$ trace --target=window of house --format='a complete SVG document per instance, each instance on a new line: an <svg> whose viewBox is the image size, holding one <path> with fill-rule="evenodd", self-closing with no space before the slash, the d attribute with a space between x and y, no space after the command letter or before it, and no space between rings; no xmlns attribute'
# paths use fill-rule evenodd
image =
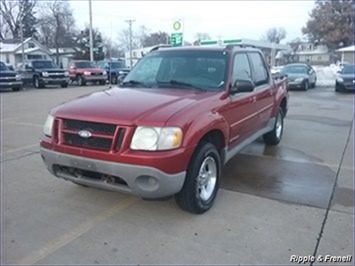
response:
<svg viewBox="0 0 355 266"><path fill-rule="evenodd" d="M35 44L33 42L29 42L28 44L28 48L35 48Z"/></svg>

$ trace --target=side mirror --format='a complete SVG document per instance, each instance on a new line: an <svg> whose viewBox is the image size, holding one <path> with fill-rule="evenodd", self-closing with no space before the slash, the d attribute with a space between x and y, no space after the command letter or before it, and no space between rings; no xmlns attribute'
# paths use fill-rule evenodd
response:
<svg viewBox="0 0 355 266"><path fill-rule="evenodd" d="M254 83L250 80L236 80L234 84L230 90L230 94L232 94L244 92L252 92L254 89Z"/></svg>

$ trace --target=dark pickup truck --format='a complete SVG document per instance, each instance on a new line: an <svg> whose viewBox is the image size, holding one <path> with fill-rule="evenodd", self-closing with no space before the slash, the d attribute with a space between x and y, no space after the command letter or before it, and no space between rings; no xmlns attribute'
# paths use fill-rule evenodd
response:
<svg viewBox="0 0 355 266"><path fill-rule="evenodd" d="M130 69L126 67L125 62L122 60L102 60L104 61L99 61L97 64L98 67L107 71L108 79L112 84L117 84L124 79L127 74L129 73Z"/></svg>
<svg viewBox="0 0 355 266"><path fill-rule="evenodd" d="M36 88L43 88L47 85L59 85L63 88L68 87L69 81L69 72L59 68L53 61L49 60L28 60L23 63L21 68L19 72L21 73L24 84L32 85Z"/></svg>
<svg viewBox="0 0 355 266"><path fill-rule="evenodd" d="M17 74L16 72L11 70L2 62L0 62L0 90L7 89L12 89L13 91L17 91L21 90L22 86L22 82L21 75Z"/></svg>
<svg viewBox="0 0 355 266"><path fill-rule="evenodd" d="M260 50L253 48L238 46L196 47L164 48L153 51L140 60L125 78L121 86L80 97L56 107L51 110L45 123L43 137L40 144L40 153L47 168L55 176L82 185L116 191L132 193L143 198L163 198L174 194L177 204L183 209L192 213L203 213L213 205L220 184L222 167L248 144L262 136L267 145L277 145L282 138L284 125L283 121L288 109L288 95L286 78L273 79Z"/></svg>

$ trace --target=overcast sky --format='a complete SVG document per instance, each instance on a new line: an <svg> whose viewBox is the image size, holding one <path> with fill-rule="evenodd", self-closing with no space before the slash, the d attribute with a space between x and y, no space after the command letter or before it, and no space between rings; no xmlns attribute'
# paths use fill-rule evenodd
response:
<svg viewBox="0 0 355 266"><path fill-rule="evenodd" d="M174 30L172 26L175 19L184 19L184 32L185 40L192 42L196 33L201 32L209 33L211 37L217 39L220 35L222 39L241 38L246 38L259 40L268 28L273 27L284 27L287 32L286 42L302 36L301 29L305 24L314 5L314 1L310 0L298 1L142 1L92 0L93 14L93 26L99 29L106 36L110 37L116 42L119 30L129 27L125 20L134 18L133 29L138 29L140 25L143 25L153 32L161 30L170 33ZM84 27L89 21L89 3L85 0L72 0L70 1L78 27Z"/></svg>

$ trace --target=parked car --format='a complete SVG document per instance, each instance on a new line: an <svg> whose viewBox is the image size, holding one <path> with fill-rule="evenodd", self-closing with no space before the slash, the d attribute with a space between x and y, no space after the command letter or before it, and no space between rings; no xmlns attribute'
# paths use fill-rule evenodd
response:
<svg viewBox="0 0 355 266"><path fill-rule="evenodd" d="M348 91L354 91L355 87L355 65L353 64L346 64L338 74L336 78L336 80L335 91L339 92Z"/></svg>
<svg viewBox="0 0 355 266"><path fill-rule="evenodd" d="M101 85L105 85L106 84L107 76L107 72L97 67L95 63L90 61L80 60L76 61L74 61L70 62L69 67L69 74L71 82L76 81L79 86L85 86L87 82L98 83Z"/></svg>
<svg viewBox="0 0 355 266"><path fill-rule="evenodd" d="M22 82L21 75L20 75L14 71L9 69L4 62L0 62L0 88L1 90L6 89L11 89L14 91L18 91L22 89Z"/></svg>
<svg viewBox="0 0 355 266"><path fill-rule="evenodd" d="M51 60L46 60L40 59L42 60L28 60L23 63L19 72L21 74L24 84L32 85L36 88L43 88L47 85L59 85L63 88L68 87L69 80L69 76L68 72L61 69Z"/></svg>
<svg viewBox="0 0 355 266"><path fill-rule="evenodd" d="M6 64L7 68L12 71L15 71L14 67L10 64Z"/></svg>
<svg viewBox="0 0 355 266"><path fill-rule="evenodd" d="M53 175L82 185L123 192L128 192L146 198L159 198L174 195L179 206L183 209L192 213L203 213L213 205L220 183L222 166L247 145L262 136L267 145L276 145L281 141L284 126L283 121L288 109L288 95L286 78L274 80L259 49L229 45L225 47L194 47L164 48L153 51L141 59L125 78L120 88L115 87L111 89L83 96L58 106L51 110L45 123L40 151L45 165Z"/></svg>
<svg viewBox="0 0 355 266"><path fill-rule="evenodd" d="M317 76L315 70L310 66L311 65L298 63L299 64L289 64L282 68L281 73L285 75L287 75L288 79L289 88L292 89L296 89L300 88L305 90L306 91L310 88L315 88L317 80Z"/></svg>
<svg viewBox="0 0 355 266"><path fill-rule="evenodd" d="M113 84L118 84L120 80L121 81L123 80L130 70L127 66L126 68L125 61L123 60L102 60L97 63L98 67L107 71L108 79Z"/></svg>

